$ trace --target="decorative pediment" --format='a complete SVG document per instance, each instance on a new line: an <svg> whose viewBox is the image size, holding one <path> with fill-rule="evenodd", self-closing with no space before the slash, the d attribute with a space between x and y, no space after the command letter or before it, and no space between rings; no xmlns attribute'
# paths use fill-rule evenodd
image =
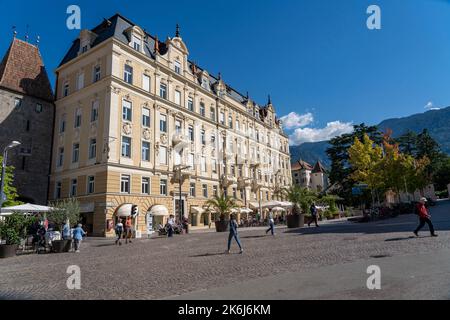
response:
<svg viewBox="0 0 450 320"><path fill-rule="evenodd" d="M185 55L189 55L189 51L188 51L187 47L183 41L181 37L175 37L173 38L168 38L166 42L167 46L169 46L171 45L176 48L180 51Z"/></svg>

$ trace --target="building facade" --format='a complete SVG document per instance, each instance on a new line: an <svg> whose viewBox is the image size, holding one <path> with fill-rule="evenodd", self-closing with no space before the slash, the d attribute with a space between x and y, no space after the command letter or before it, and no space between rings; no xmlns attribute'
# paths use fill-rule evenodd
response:
<svg viewBox="0 0 450 320"><path fill-rule="evenodd" d="M14 185L17 189L20 201L38 204L47 205L47 200L51 153L51 146L54 115L53 93L38 47L27 42L14 38L0 65L0 148L1 152L13 140L21 142L20 146L8 151L8 165L14 166Z"/></svg>
<svg viewBox="0 0 450 320"><path fill-rule="evenodd" d="M329 183L328 176L325 169L319 160L314 166L313 166L303 160L299 160L291 165L293 184L294 184L302 188L307 188L313 191L320 192L325 191L329 187Z"/></svg>
<svg viewBox="0 0 450 320"><path fill-rule="evenodd" d="M74 197L80 201L85 223L91 234L102 236L113 235L112 227L119 216L126 216L136 206L139 213L133 219L138 233L145 234L151 212L153 225L164 222L168 214L188 217L192 226L208 225L212 217L204 208L206 201L214 195L224 192L236 198L244 208L249 201L268 201L279 197L278 189L291 184L288 138L283 132L270 98L266 105L261 106L229 87L220 76L215 77L189 60L189 52L179 33L178 26L174 37L162 42L122 16L115 15L92 30L82 30L57 69L57 93L51 180L49 196L51 200Z"/></svg>

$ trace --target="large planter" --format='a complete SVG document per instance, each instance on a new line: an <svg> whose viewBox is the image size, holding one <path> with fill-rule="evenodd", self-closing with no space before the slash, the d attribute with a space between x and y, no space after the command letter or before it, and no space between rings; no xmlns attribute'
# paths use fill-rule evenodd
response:
<svg viewBox="0 0 450 320"><path fill-rule="evenodd" d="M71 240L53 240L52 243L52 252L56 253L69 252L70 250L71 244Z"/></svg>
<svg viewBox="0 0 450 320"><path fill-rule="evenodd" d="M298 215L288 215L286 216L287 220L287 227L290 228L300 228L304 226L304 215L302 214Z"/></svg>
<svg viewBox="0 0 450 320"><path fill-rule="evenodd" d="M13 245L0 245L0 258L5 258L12 257L16 255L17 245L15 244Z"/></svg>
<svg viewBox="0 0 450 320"><path fill-rule="evenodd" d="M215 221L215 225L217 233L218 232L225 232L229 231L229 221L225 220L220 220L222 221Z"/></svg>

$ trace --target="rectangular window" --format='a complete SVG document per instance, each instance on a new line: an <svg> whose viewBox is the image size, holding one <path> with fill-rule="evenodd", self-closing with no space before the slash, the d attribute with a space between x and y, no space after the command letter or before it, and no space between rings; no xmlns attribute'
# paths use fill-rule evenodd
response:
<svg viewBox="0 0 450 320"><path fill-rule="evenodd" d="M181 63L179 61L175 61L174 65L174 69L177 74L181 74Z"/></svg>
<svg viewBox="0 0 450 320"><path fill-rule="evenodd" d="M194 168L194 154L192 153L191 152L188 156L188 164L191 170L195 169Z"/></svg>
<svg viewBox="0 0 450 320"><path fill-rule="evenodd" d="M236 130L238 130L239 132L240 128L240 123L237 119L235 122L235 126Z"/></svg>
<svg viewBox="0 0 450 320"><path fill-rule="evenodd" d="M91 122L94 122L98 120L98 116L99 110L98 112L99 107L99 103L98 101L94 101L93 103L92 101L91 112Z"/></svg>
<svg viewBox="0 0 450 320"><path fill-rule="evenodd" d="M165 179L161 179L160 182L160 195L167 195L167 180Z"/></svg>
<svg viewBox="0 0 450 320"><path fill-rule="evenodd" d="M214 149L216 146L216 138L214 134L212 135L211 136L211 144Z"/></svg>
<svg viewBox="0 0 450 320"><path fill-rule="evenodd" d="M160 97L164 99L167 99L167 88L166 84L161 83L160 86Z"/></svg>
<svg viewBox="0 0 450 320"><path fill-rule="evenodd" d="M132 44L134 49L138 51L142 50L141 49L141 38L140 38L135 35L133 35L132 38Z"/></svg>
<svg viewBox="0 0 450 320"><path fill-rule="evenodd" d="M130 176L128 175L121 175L121 193L130 193Z"/></svg>
<svg viewBox="0 0 450 320"><path fill-rule="evenodd" d="M62 147L60 147L58 151L58 158L57 165L58 167L62 167L63 166L64 156L64 148Z"/></svg>
<svg viewBox="0 0 450 320"><path fill-rule="evenodd" d="M217 160L215 159L211 159L211 163L212 171L213 173L217 173Z"/></svg>
<svg viewBox="0 0 450 320"><path fill-rule="evenodd" d="M61 198L62 188L62 184L59 180L57 183L56 181L55 193L55 197L56 199L60 199Z"/></svg>
<svg viewBox="0 0 450 320"><path fill-rule="evenodd" d="M242 188L240 191L240 198L243 199L244 199L244 191Z"/></svg>
<svg viewBox="0 0 450 320"><path fill-rule="evenodd" d="M132 121L132 104L130 101L124 100L122 102L122 116L123 120L130 121Z"/></svg>
<svg viewBox="0 0 450 320"><path fill-rule="evenodd" d="M174 161L175 163L173 164L178 165L180 165L182 161L183 151L183 149L179 150L175 150L174 153L175 151L174 157L175 155Z"/></svg>
<svg viewBox="0 0 450 320"><path fill-rule="evenodd" d="M194 112L194 107L193 100L192 98L188 98L188 110Z"/></svg>
<svg viewBox="0 0 450 320"><path fill-rule="evenodd" d="M69 95L69 84L67 81L65 84L64 82L63 92L63 96L65 97Z"/></svg>
<svg viewBox="0 0 450 320"><path fill-rule="evenodd" d="M88 177L87 181L88 179L87 193L90 194L94 193L95 191L95 177L93 176L88 176Z"/></svg>
<svg viewBox="0 0 450 320"><path fill-rule="evenodd" d="M60 119L59 126L59 131L60 133L64 133L65 131L65 127L66 123L65 116L66 118L65 114L63 114Z"/></svg>
<svg viewBox="0 0 450 320"><path fill-rule="evenodd" d="M18 98L15 98L14 103L14 104L16 108L21 107L22 103L22 99Z"/></svg>
<svg viewBox="0 0 450 320"><path fill-rule="evenodd" d="M90 139L89 150L89 159L95 159L96 157L96 140L97 139L94 138Z"/></svg>
<svg viewBox="0 0 450 320"><path fill-rule="evenodd" d="M142 108L142 126L145 127L150 127L150 110L146 108Z"/></svg>
<svg viewBox="0 0 450 320"><path fill-rule="evenodd" d="M205 130L202 129L200 132L201 142L202 145L206 145L206 139Z"/></svg>
<svg viewBox="0 0 450 320"><path fill-rule="evenodd" d="M146 92L150 92L150 76L143 74L142 78L143 84L143 90L148 91Z"/></svg>
<svg viewBox="0 0 450 320"><path fill-rule="evenodd" d="M218 188L215 184L213 187L213 196L218 196Z"/></svg>
<svg viewBox="0 0 450 320"><path fill-rule="evenodd" d="M220 115L219 120L222 125L226 124L225 123L225 119L224 121L225 117L224 112L220 112Z"/></svg>
<svg viewBox="0 0 450 320"><path fill-rule="evenodd" d="M150 142L142 141L142 161L150 161Z"/></svg>
<svg viewBox="0 0 450 320"><path fill-rule="evenodd" d="M205 105L202 101L200 104L200 111L199 109L200 115L204 117L205 115Z"/></svg>
<svg viewBox="0 0 450 320"><path fill-rule="evenodd" d="M144 194L150 194L150 178L146 177L142 177L141 188L141 193Z"/></svg>
<svg viewBox="0 0 450 320"><path fill-rule="evenodd" d="M122 136L122 144L121 153L122 157L132 158L131 157L131 139L130 137Z"/></svg>
<svg viewBox="0 0 450 320"><path fill-rule="evenodd" d="M212 107L210 109L210 118L212 121L216 121L216 116L215 109L216 108Z"/></svg>
<svg viewBox="0 0 450 320"><path fill-rule="evenodd" d="M167 147L163 146L160 146L159 153L159 161L161 165L167 165Z"/></svg>
<svg viewBox="0 0 450 320"><path fill-rule="evenodd" d="M229 115L228 118L228 122L229 128L231 128L232 130L233 126L233 120L231 115Z"/></svg>
<svg viewBox="0 0 450 320"><path fill-rule="evenodd" d="M208 191L207 184L203 184L202 187L202 191L203 197L207 198L208 196Z"/></svg>
<svg viewBox="0 0 450 320"><path fill-rule="evenodd" d="M175 90L175 102L177 105L181 105L181 92L177 90Z"/></svg>
<svg viewBox="0 0 450 320"><path fill-rule="evenodd" d="M196 194L195 189L195 183L192 183L191 181L190 186L190 195L191 197L195 197L195 192Z"/></svg>
<svg viewBox="0 0 450 320"><path fill-rule="evenodd" d="M74 145L73 143L72 156L72 163L77 163L79 160L79 143L75 143Z"/></svg>
<svg viewBox="0 0 450 320"><path fill-rule="evenodd" d="M235 170L235 166L234 165L230 165L230 169L232 177L233 175L234 177L236 173Z"/></svg>
<svg viewBox="0 0 450 320"><path fill-rule="evenodd" d="M80 73L77 78L77 90L81 90L84 86L84 73Z"/></svg>
<svg viewBox="0 0 450 320"><path fill-rule="evenodd" d="M82 47L82 53L83 53L87 52L88 48L88 46L86 45Z"/></svg>
<svg viewBox="0 0 450 320"><path fill-rule="evenodd" d="M167 132L167 116L164 114L160 114L160 132Z"/></svg>
<svg viewBox="0 0 450 320"><path fill-rule="evenodd" d="M127 65L125 65L124 68L124 81L130 84L133 84L133 68L131 66Z"/></svg>
<svg viewBox="0 0 450 320"><path fill-rule="evenodd" d="M194 130L193 126L189 126L188 131L189 140L192 142L194 142Z"/></svg>
<svg viewBox="0 0 450 320"><path fill-rule="evenodd" d="M182 124L180 120L176 120L175 123L175 130L176 134L181 134L182 128Z"/></svg>
<svg viewBox="0 0 450 320"><path fill-rule="evenodd" d="M37 102L35 109L36 113L41 113L43 111L43 107L42 104L38 103Z"/></svg>
<svg viewBox="0 0 450 320"><path fill-rule="evenodd" d="M93 82L98 82L101 78L101 68L100 66L96 66L95 65L94 70Z"/></svg>
<svg viewBox="0 0 450 320"><path fill-rule="evenodd" d="M233 198L236 199L237 197L237 189L236 188L232 188Z"/></svg>
<svg viewBox="0 0 450 320"><path fill-rule="evenodd" d="M201 170L202 172L206 172L207 171L206 166L206 159L203 155L201 158Z"/></svg>
<svg viewBox="0 0 450 320"><path fill-rule="evenodd" d="M74 127L77 128L79 128L81 125L82 110L81 109L77 109L75 115Z"/></svg>
<svg viewBox="0 0 450 320"><path fill-rule="evenodd" d="M71 197L75 197L77 194L77 179L72 179L71 182L70 195Z"/></svg>

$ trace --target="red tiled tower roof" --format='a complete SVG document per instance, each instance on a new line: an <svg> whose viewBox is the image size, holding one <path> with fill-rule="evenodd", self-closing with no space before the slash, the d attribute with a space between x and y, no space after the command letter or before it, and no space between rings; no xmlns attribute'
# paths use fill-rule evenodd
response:
<svg viewBox="0 0 450 320"><path fill-rule="evenodd" d="M291 165L291 171L304 170L302 169L311 171L313 168L310 164L302 160L300 160Z"/></svg>
<svg viewBox="0 0 450 320"><path fill-rule="evenodd" d="M52 89L38 48L30 43L14 38L8 50L0 64L0 87L15 91L25 95L31 96L45 100L50 101L54 100Z"/></svg>

